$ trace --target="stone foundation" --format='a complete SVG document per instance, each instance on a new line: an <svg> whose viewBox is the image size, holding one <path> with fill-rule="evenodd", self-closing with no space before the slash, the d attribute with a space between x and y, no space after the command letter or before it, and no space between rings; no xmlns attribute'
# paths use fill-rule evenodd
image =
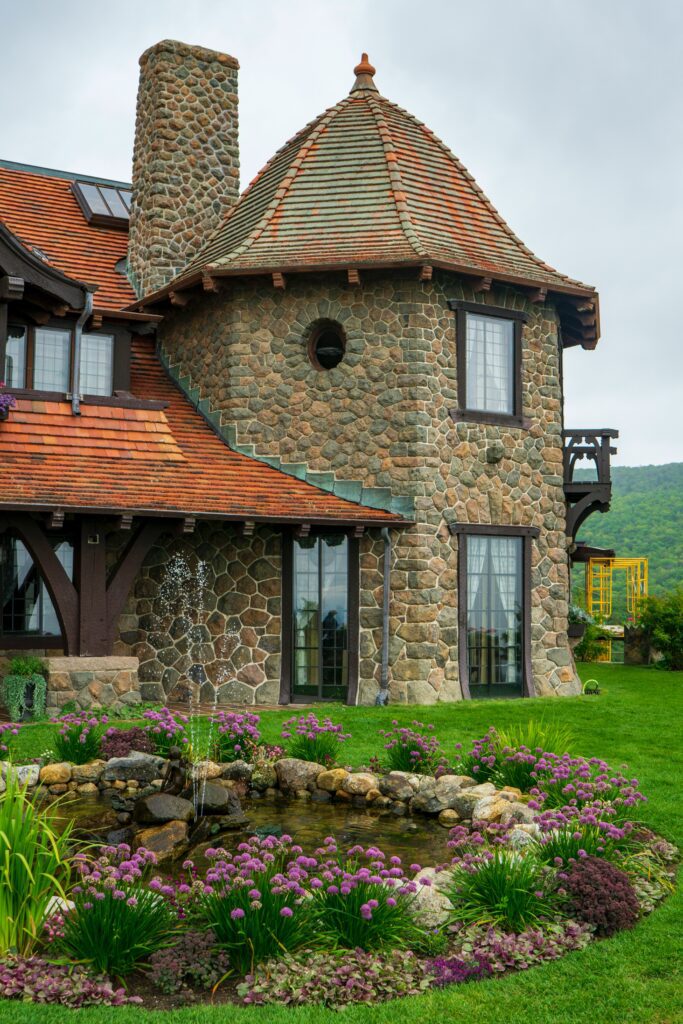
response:
<svg viewBox="0 0 683 1024"><path fill-rule="evenodd" d="M44 661L47 679L47 707L49 711L57 711L73 701L80 709L115 709L140 703L141 699L138 680L138 657L55 657L46 657Z"/></svg>

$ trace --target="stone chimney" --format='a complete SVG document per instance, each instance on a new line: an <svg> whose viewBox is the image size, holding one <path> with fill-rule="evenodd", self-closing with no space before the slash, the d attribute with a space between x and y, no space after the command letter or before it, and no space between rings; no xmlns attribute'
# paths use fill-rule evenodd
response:
<svg viewBox="0 0 683 1024"><path fill-rule="evenodd" d="M165 39L146 50L140 58L140 77L137 104L128 259L130 277L140 297L162 287L190 261L239 196L238 99L238 61L229 55Z"/></svg>

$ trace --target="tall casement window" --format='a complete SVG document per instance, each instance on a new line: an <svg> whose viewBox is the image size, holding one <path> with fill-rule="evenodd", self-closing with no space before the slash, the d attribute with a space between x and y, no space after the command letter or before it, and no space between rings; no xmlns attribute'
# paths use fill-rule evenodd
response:
<svg viewBox="0 0 683 1024"><path fill-rule="evenodd" d="M331 532L292 538L285 561L284 585L288 588L287 600L283 604L283 629L290 642L283 644L283 658L287 663L283 668L283 687L290 691L282 695L285 700L303 701L355 699L357 675L358 590L358 542L344 534Z"/></svg>
<svg viewBox="0 0 683 1024"><path fill-rule="evenodd" d="M459 537L459 623L460 675L464 695L473 698L498 698L523 696L531 691L530 648L530 581L531 541L538 531L532 528L463 526L450 527Z"/></svg>
<svg viewBox="0 0 683 1024"><path fill-rule="evenodd" d="M523 313L498 307L454 301L449 304L456 312L456 346L459 408L450 412L454 419L517 425L522 426L522 329L527 316Z"/></svg>
<svg viewBox="0 0 683 1024"><path fill-rule="evenodd" d="M71 392L74 386L74 350L73 331L67 328L47 327L29 327L22 325L9 325L5 350L4 382L8 387L50 392L64 395ZM118 374L116 370L117 348L114 334L98 333L83 333L81 337L80 378L79 394L112 397L115 386L122 390L128 389L128 365L127 340L122 339L118 349Z"/></svg>
<svg viewBox="0 0 683 1024"><path fill-rule="evenodd" d="M60 624L51 598L39 571L26 547L20 539L10 534L5 534L0 539L0 638L5 636L5 641L11 644L19 637L40 638L41 642L46 638L58 639L61 634ZM65 539L54 540L54 551L69 577L73 579L73 544Z"/></svg>

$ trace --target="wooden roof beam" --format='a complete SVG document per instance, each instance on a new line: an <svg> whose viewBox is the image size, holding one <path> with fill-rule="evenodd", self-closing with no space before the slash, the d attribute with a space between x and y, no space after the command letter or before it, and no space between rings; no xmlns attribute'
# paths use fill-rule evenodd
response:
<svg viewBox="0 0 683 1024"><path fill-rule="evenodd" d="M11 275L0 276L0 300L7 301L17 301L23 298L25 283L24 279L20 277Z"/></svg>
<svg viewBox="0 0 683 1024"><path fill-rule="evenodd" d="M276 289L283 290L286 288L286 283L284 275L282 272L272 272L272 281L273 285Z"/></svg>
<svg viewBox="0 0 683 1024"><path fill-rule="evenodd" d="M545 303L547 296L547 287L540 287L533 290L529 293L529 299L532 303L536 304Z"/></svg>
<svg viewBox="0 0 683 1024"><path fill-rule="evenodd" d="M480 277L473 280L472 285L472 290L476 293L490 291L492 284L492 277Z"/></svg>
<svg viewBox="0 0 683 1024"><path fill-rule="evenodd" d="M169 297L171 304L181 308L187 306L191 298L189 292L178 292L173 290L169 292Z"/></svg>
<svg viewBox="0 0 683 1024"><path fill-rule="evenodd" d="M433 274L433 266L426 264L420 268L419 277L419 281L431 281Z"/></svg>
<svg viewBox="0 0 683 1024"><path fill-rule="evenodd" d="M218 293L220 290L220 286L218 280L208 272L202 272L202 285L204 292L213 293Z"/></svg>
<svg viewBox="0 0 683 1024"><path fill-rule="evenodd" d="M361 282L360 276L359 272L357 268L347 268L347 276L348 284L354 286L360 286Z"/></svg>

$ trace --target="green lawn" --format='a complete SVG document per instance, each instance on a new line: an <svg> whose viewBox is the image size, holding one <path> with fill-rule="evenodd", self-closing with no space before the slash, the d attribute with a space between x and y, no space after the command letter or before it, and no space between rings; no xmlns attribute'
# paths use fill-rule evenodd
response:
<svg viewBox="0 0 683 1024"><path fill-rule="evenodd" d="M440 1019L471 1024L599 1024L672 1024L683 1020L683 987L681 976L681 937L683 933L683 896L680 889L662 907L633 930L547 965L493 980L466 984L414 999L344 1011L344 1020L364 1024L392 1021L414 1024ZM452 752L453 744L482 734L489 725L505 725L538 717L569 724L576 738L576 752L604 757L615 766L627 762L649 799L640 816L655 829L683 847L683 817L681 813L683 674L607 665L582 666L584 678L598 678L604 691L599 697L465 703L435 707L330 708L330 714L354 735L342 759L359 766L382 749L377 733L394 718L405 724L416 718L433 723L444 746ZM293 1010L271 1008L193 1007L165 1014L131 1008L70 1011L8 1001L0 1004L0 1021L16 1024L227 1024L235 1021L239 1024L318 1024L339 1020L338 1014L315 1007ZM38 725L23 729L22 751L32 756L50 745L50 726ZM276 742L285 711L262 714L264 739Z"/></svg>

